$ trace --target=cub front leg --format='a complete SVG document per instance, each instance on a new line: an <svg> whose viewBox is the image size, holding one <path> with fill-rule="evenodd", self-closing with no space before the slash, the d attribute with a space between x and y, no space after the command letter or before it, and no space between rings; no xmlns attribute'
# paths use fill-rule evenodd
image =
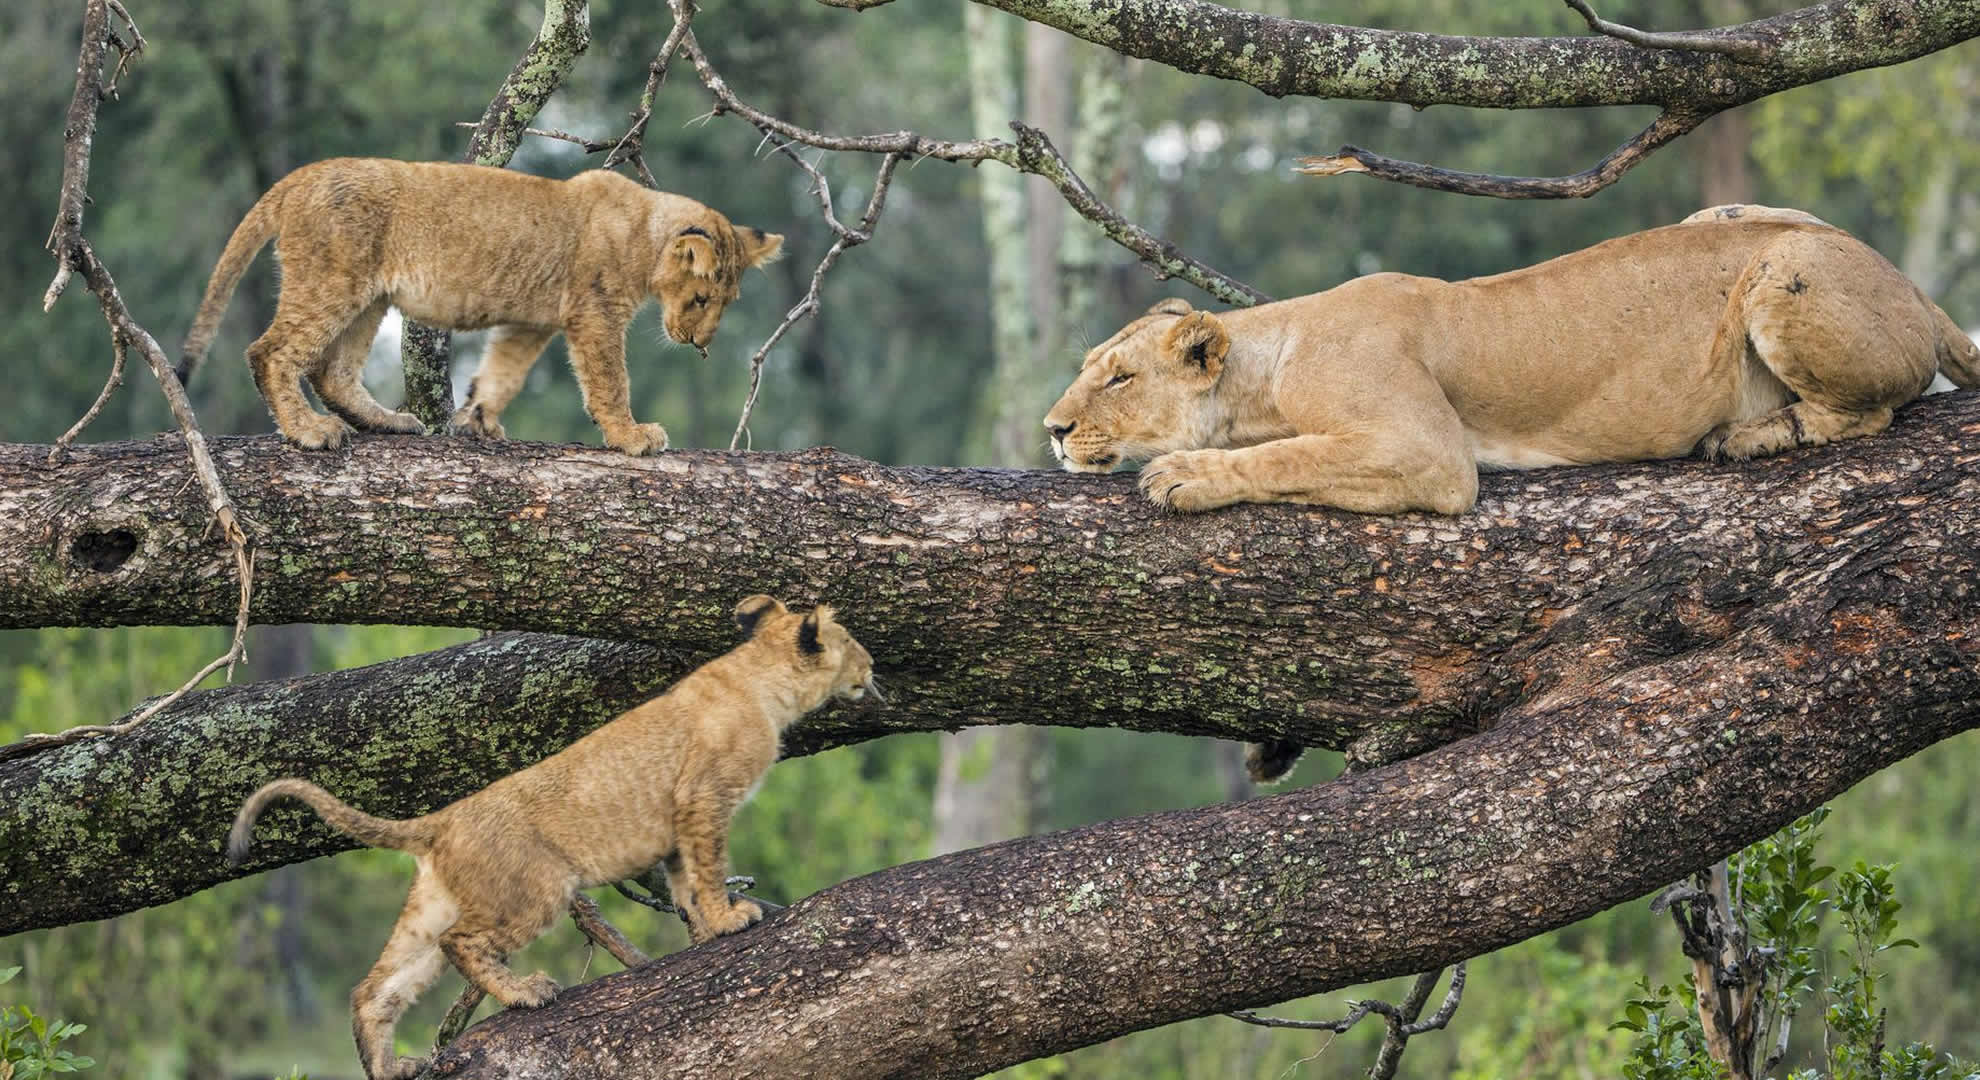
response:
<svg viewBox="0 0 1980 1080"><path fill-rule="evenodd" d="M629 385L625 361L624 332L630 311L621 316L589 315L575 321L565 330L574 368L587 410L602 431L606 445L634 456L656 453L669 447L667 432L660 424L635 422L629 409Z"/></svg>

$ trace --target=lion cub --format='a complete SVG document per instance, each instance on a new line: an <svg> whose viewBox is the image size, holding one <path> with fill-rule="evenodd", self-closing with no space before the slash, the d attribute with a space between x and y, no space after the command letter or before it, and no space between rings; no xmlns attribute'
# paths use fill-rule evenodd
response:
<svg viewBox="0 0 1980 1080"><path fill-rule="evenodd" d="M281 779L261 787L244 803L229 838L228 859L237 865L246 854L255 821L271 801L287 796L306 802L329 825L367 845L405 850L416 857L415 882L381 957L352 993L353 1027L364 1069L371 1080L412 1077L423 1061L393 1055L395 1022L448 962L507 1007L535 1007L550 1001L559 987L543 972L520 978L506 965L507 956L537 937L568 910L576 890L632 877L663 863L671 893L698 944L745 928L763 916L757 904L731 901L725 887L730 818L778 756L781 732L832 697L856 701L873 689L871 657L824 605L800 616L767 595L742 600L734 616L751 638L687 676L663 694L604 725L556 754L426 816L399 821L366 815L305 780Z"/></svg>
<svg viewBox="0 0 1980 1080"><path fill-rule="evenodd" d="M635 455L666 449L665 428L635 422L630 412L624 348L625 326L649 296L663 303L665 330L673 340L704 349L739 289L742 272L776 257L783 237L733 225L722 214L684 196L650 190L620 175L598 169L561 181L483 166L338 157L299 168L275 184L244 217L219 259L186 341L177 373L184 384L208 349L235 288L260 248L276 238L282 262L282 283L275 320L246 351L255 381L285 439L312 450L340 446L350 427L411 434L425 430L413 415L386 410L365 390L359 377L371 342L388 307L421 321L455 330L495 328L465 404L451 420L454 431L502 438L499 416L552 336L564 332L586 407L610 446ZM306 377L335 418L313 411L299 389Z"/></svg>

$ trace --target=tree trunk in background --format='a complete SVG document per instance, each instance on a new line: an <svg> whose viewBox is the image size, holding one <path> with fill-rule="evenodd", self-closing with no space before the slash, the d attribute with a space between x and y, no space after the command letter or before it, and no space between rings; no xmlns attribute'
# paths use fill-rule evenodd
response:
<svg viewBox="0 0 1980 1080"><path fill-rule="evenodd" d="M1713 117L1691 136L1697 143L1694 153L1699 166L1701 207L1754 202L1756 198L1750 156L1752 112L1745 108L1737 108ZM1736 25L1755 17L1752 0L1698 0L1694 25Z"/></svg>
<svg viewBox="0 0 1980 1080"><path fill-rule="evenodd" d="M1025 182L1029 312L1035 336L1024 356L1021 375L1029 392L1016 399L998 403L1000 428L1009 425L1008 454L1001 452L996 464L1014 467L1044 463L1040 419L1061 388L1057 384L1063 349L1061 249L1067 230L1067 206L1053 183L1043 177L1026 175ZM1036 23L1024 23L1024 120L1064 144L1080 145L1084 133L1072 129L1070 104L1071 76L1068 54L1069 40L1063 33ZM1090 229L1082 220L1079 231ZM999 364L1013 359L999 356Z"/></svg>
<svg viewBox="0 0 1980 1080"><path fill-rule="evenodd" d="M1069 156L1070 165L1107 203L1121 205L1118 180L1126 174L1121 165L1124 137L1123 81L1127 62L1121 55L1105 50L1088 50L1080 72L1076 134ZM1100 324L1099 278L1104 264L1102 235L1081 221L1062 231L1059 252L1059 270L1063 284L1056 339L1058 348L1044 374L1047 385L1055 396L1071 379L1084 352L1112 330Z"/></svg>
<svg viewBox="0 0 1980 1080"><path fill-rule="evenodd" d="M1055 304L1057 280L1049 249L1043 265L1038 257L1042 245L1053 243L1063 203L1050 184L1003 169L976 169L990 268L993 372L987 413L991 462L1007 467L1034 464L1038 417L1025 416L1039 380L1038 331L1050 323L1038 317L1041 302ZM939 855L1029 834L1035 828L1038 788L1033 787L1046 737L1033 728L995 726L970 729L943 737L933 807L933 851ZM1022 58L1058 53L1058 70L1039 74L1026 65L1026 90L1034 92L1063 74L1064 44L1044 41L1040 35L1057 33L1030 23L1023 24L1026 47L1021 55L1016 41L1017 22L972 4L965 10L974 130L980 136L1004 136L1007 123L1020 115L1015 73ZM1063 110L1063 92L1053 93L1048 84L1044 92ZM1027 204L1026 180L1034 185ZM1055 213L1040 214L1047 202Z"/></svg>
<svg viewBox="0 0 1980 1080"><path fill-rule="evenodd" d="M280 914L273 928L273 958L286 1012L290 1018L305 1022L312 1020L316 1011L310 988L312 977L305 964L304 929L308 922L309 902L305 871L297 864L271 871L265 878L265 899ZM314 673L315 626L305 623L292 623L252 627L248 653L251 677L256 681L290 681ZM263 933L266 925L259 912L249 912L252 917L242 932L249 934Z"/></svg>

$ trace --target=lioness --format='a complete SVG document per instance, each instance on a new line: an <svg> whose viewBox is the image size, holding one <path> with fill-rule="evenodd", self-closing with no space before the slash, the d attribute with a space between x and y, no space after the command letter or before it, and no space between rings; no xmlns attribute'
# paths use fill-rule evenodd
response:
<svg viewBox="0 0 1980 1080"><path fill-rule="evenodd" d="M303 166L276 183L249 211L223 250L186 341L177 373L184 384L208 349L235 287L260 248L276 238L282 262L282 286L273 323L246 351L255 381L285 439L309 449L341 446L349 427L415 434L425 429L413 415L385 410L364 388L359 375L386 308L449 330L495 327L465 403L451 418L453 431L502 438L499 417L552 335L564 331L587 410L610 446L636 456L667 448L663 426L636 423L629 410L624 328L650 295L664 306L663 324L670 338L702 349L711 339L746 270L778 255L783 237L733 225L723 215L690 198L651 190L612 172L594 170L563 181L475 165L339 158ZM304 377L339 420L311 410L298 385Z"/></svg>
<svg viewBox="0 0 1980 1080"><path fill-rule="evenodd" d="M1941 373L1963 389L1980 385L1980 349L1887 260L1851 236L1797 210L1720 206L1671 226L1625 236L1522 270L1456 282L1392 273L1369 274L1319 294L1212 315L1166 299L1087 354L1079 375L1045 419L1055 454L1070 471L1105 472L1127 460L1154 458L1140 473L1140 489L1157 504L1194 512L1245 501L1314 503L1373 513L1466 511L1476 499L1478 470L1679 457L1697 451L1713 459L1743 459L1875 433Z"/></svg>
<svg viewBox="0 0 1980 1080"><path fill-rule="evenodd" d="M520 978L505 964L508 956L547 930L569 907L576 890L624 879L663 863L672 896L697 943L741 930L763 917L758 904L732 901L725 889L729 820L778 756L781 732L831 697L857 701L873 688L871 657L824 605L800 616L769 596L755 595L739 603L734 617L751 636L734 650L701 666L662 695L612 720L562 751L426 816L398 821L365 815L308 781L282 778L260 788L244 804L229 836L228 859L237 865L247 853L254 823L271 801L288 796L305 802L331 826L365 844L415 854L417 872L408 899L380 958L352 994L353 1027L364 1070L371 1080L415 1076L423 1061L393 1055L396 1021L440 972L445 958L481 989L510 1007L536 1007L552 999L559 987L543 972Z"/></svg>

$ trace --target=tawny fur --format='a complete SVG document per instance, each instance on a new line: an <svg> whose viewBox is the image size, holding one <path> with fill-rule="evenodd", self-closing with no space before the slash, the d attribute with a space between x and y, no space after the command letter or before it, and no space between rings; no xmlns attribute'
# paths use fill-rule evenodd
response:
<svg viewBox="0 0 1980 1080"><path fill-rule="evenodd" d="M650 296L662 304L665 331L676 341L704 348L714 335L726 306L738 296L743 271L777 256L783 237L740 226L693 199L648 189L616 173L594 170L563 181L481 166L339 157L301 167L275 184L246 215L223 251L187 338L178 372L183 383L207 351L236 285L262 246L276 239L282 263L282 286L273 323L247 350L254 379L284 437L312 450L340 446L351 427L413 434L424 429L414 416L384 409L363 387L360 376L372 340L389 306L421 322L456 330L494 328L465 404L451 418L456 432L503 438L500 416L551 337L563 331L587 410L610 446L637 455L665 449L668 437L661 425L636 423L630 412L624 341L626 325ZM305 377L336 418L313 411L299 389Z"/></svg>
<svg viewBox="0 0 1980 1080"><path fill-rule="evenodd" d="M416 856L415 879L401 915L377 963L352 994L353 1028L364 1069L371 1080L413 1077L423 1061L395 1055L393 1033L398 1019L450 960L471 982L509 1007L534 1007L549 1001L559 988L545 973L520 978L505 961L567 912L577 890L633 877L663 864L671 893L697 943L743 929L763 917L758 905L728 897L726 844L731 817L776 759L783 730L831 697L857 701L871 688L872 658L824 606L799 615L768 595L745 599L735 611L750 640L688 675L662 695L616 718L562 751L426 816L400 821L364 815L308 781L287 778L267 784L246 800L229 837L229 859L237 864L247 851L254 822L271 801L288 796L306 802L330 825L367 845L401 849Z"/></svg>
<svg viewBox="0 0 1980 1080"><path fill-rule="evenodd" d="M1214 315L1166 300L1088 353L1082 372L1045 419L1056 452L1068 470L1105 472L1128 460L1153 459L1139 474L1142 492L1158 504L1193 512L1240 502L1309 502L1376 514L1423 510L1457 515L1475 503L1479 470L1667 458L1698 452L1715 459L1744 459L1876 433L1941 372L1959 387L1980 386L1980 351L1947 315L1876 251L1799 210L1738 205L1701 211L1677 225L1629 235L1525 269L1457 283L1393 273L1368 275L1319 294Z"/></svg>

